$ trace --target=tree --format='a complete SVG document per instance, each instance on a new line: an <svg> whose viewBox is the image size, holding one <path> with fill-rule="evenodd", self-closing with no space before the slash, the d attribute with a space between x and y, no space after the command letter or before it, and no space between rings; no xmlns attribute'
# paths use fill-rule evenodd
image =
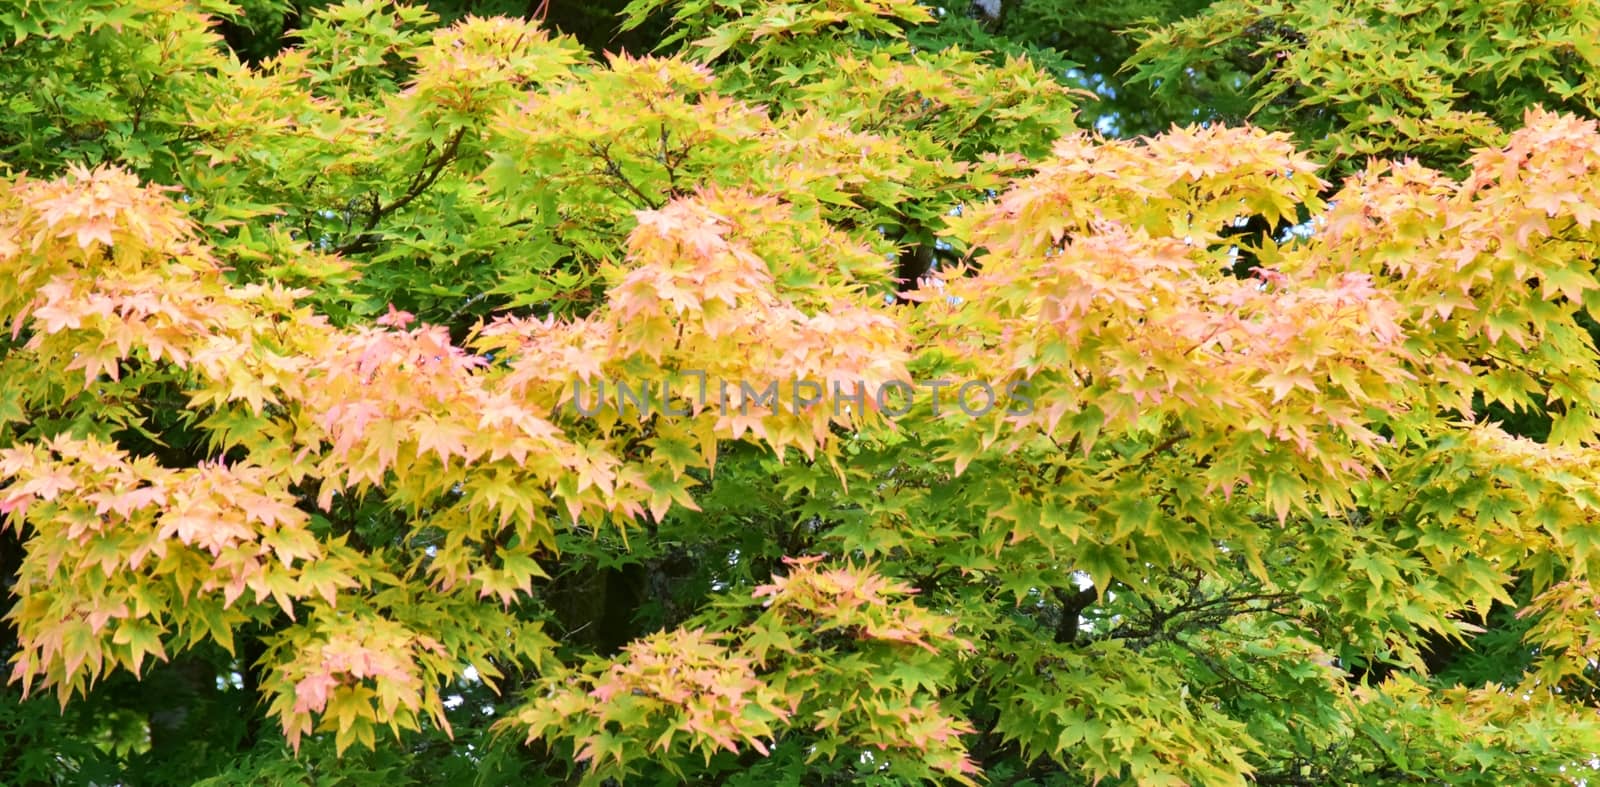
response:
<svg viewBox="0 0 1600 787"><path fill-rule="evenodd" d="M1600 362L1593 340L1600 134L1591 120L1531 108L1502 139L1441 165L1371 163L1337 186L1319 176L1339 154L1299 150L1289 134L1221 123L1121 141L1072 130L1081 95L1029 58L914 45L950 32L911 0L635 2L623 26L663 25L663 53L593 56L534 21L466 16L444 25L429 11L366 0L310 11L294 45L241 64L197 4L79 0L0 13L15 43L0 53L12 113L0 125L9 172L0 191L0 505L14 605L4 652L23 703L1 709L0 768L20 781L272 783L859 782L1230 784L1578 783L1600 745L1591 696L1600 472L1589 453L1600 429ZM1255 270L1237 274L1238 225L1251 219L1299 230L1247 248ZM1535 414L1549 429L1531 440L1482 416L1488 405ZM1434 656L1482 631L1489 666Z"/></svg>
<svg viewBox="0 0 1600 787"><path fill-rule="evenodd" d="M1367 157L1416 158L1437 167L1459 169L1476 148L1501 145L1530 106L1595 115L1600 87L1594 77L1600 54L1591 32L1600 22L1593 7L1583 3L1546 4L1519 0L1480 2L1457 8L1421 3L1367 1L1291 4L1253 0L1224 0L1181 22L1151 31L1129 63L1143 80L1173 97L1203 91L1211 117L1291 129L1341 174L1361 167Z"/></svg>

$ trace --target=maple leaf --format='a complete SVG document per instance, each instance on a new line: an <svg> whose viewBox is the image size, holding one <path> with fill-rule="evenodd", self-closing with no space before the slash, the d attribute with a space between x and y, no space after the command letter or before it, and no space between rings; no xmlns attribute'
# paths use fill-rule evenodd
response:
<svg viewBox="0 0 1600 787"><path fill-rule="evenodd" d="M403 331L417 318L413 314L395 309L394 304L389 304L387 313L374 320L377 325Z"/></svg>

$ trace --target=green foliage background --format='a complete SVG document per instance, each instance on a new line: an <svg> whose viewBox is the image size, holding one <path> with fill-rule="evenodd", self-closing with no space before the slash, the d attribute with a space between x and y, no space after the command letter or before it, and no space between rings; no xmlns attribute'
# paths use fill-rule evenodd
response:
<svg viewBox="0 0 1600 787"><path fill-rule="evenodd" d="M318 309L344 323L368 320L395 304L462 337L491 312L570 317L591 307L633 212L681 193L687 182L750 183L762 171L744 139L798 128L808 106L857 129L893 127L900 142L861 183L805 185L808 207L842 226L880 228L882 252L927 267L957 254L936 242L956 193L977 193L1027 169L993 154L1039 155L1074 126L1130 138L1193 122L1249 122L1287 132L1332 163L1333 181L1377 158L1416 157L1433 166L1459 169L1471 148L1500 143L1534 105L1595 115L1600 95L1600 12L1594 4L1483 0L1462 6L1398 0L1114 0L1003 0L992 14L960 0L926 5L934 22L911 28L905 42L871 29L816 32L785 48L744 40L700 41L754 0L602 3L442 0L406 8L372 0L337 5L269 0L118 3L108 0L0 0L0 160L8 170L48 177L76 164L120 163L150 182L175 185L242 281L272 279L311 286ZM1014 661L978 683L1007 690L969 697L983 728L973 749L994 784L1089 784L1091 718L1058 713L1053 726L1017 727L1012 707L1042 703L1052 669L1068 684L1143 690L1152 718L1211 731L1191 746L1220 748L1240 728L1286 749L1254 754L1264 784L1500 783L1514 768L1459 779L1462 751L1501 763L1564 756L1558 734L1514 727L1505 740L1478 741L1451 727L1452 709L1428 696L1394 697L1351 731L1310 697L1321 689L1264 630L1198 647L1177 632L1209 636L1206 615L1172 616L1205 592L1220 606L1248 610L1252 587L1204 588L1176 572L1140 592L1157 603L1101 602L1021 572L995 587L963 585L939 598L957 616L1013 594L1020 600L1001 629ZM142 681L120 675L62 711L52 698L22 700L14 686L0 700L0 781L9 784L561 784L576 778L571 743L529 744L492 726L515 708L535 675L509 675L502 696L469 679L449 688L453 738L433 728L335 758L332 735L313 736L296 757L259 702L257 665L277 620L242 633L235 654L204 646L151 669ZM784 556L818 552L887 554L898 575L934 591L951 565L979 560L979 550L911 551L872 523L892 511L939 544L962 544L960 525L1017 467L980 463L954 483L919 458L938 446L861 444L856 468L895 480L873 494L837 487L821 473L804 486L759 451L730 448L693 512L676 513L625 545L613 534L564 533L559 566L518 614L545 623L569 662L608 654L649 633L726 614L713 601L769 581ZM541 16L557 40L449 107L412 86L416 54L444 24L488 15ZM728 116L713 158L696 158L684 112L712 101L681 74L683 106L638 106L602 59L616 52L690 53L715 65L717 92L771 108L769 119ZM1416 680L1436 688L1518 682L1530 661L1519 620L1501 603L1470 641L1428 641ZM687 778L725 784L893 784L915 780L860 758L812 759L806 738L791 738L765 758L717 754ZM204 432L147 390L124 401L120 443L180 465L208 455ZM881 69L911 64L912 93L945 96L940 113L879 112L898 97L861 92L831 65L844 55ZM404 547L396 509L377 499L344 500L325 525L365 544ZM574 63L585 79L582 95L519 108L523 86L545 84ZM1225 699L1187 719L1180 675L1203 675ZM1376 652L1338 654L1357 682L1400 672ZM0 440L71 426L85 411L64 402L52 420L6 426ZM1535 408L1495 410L1520 433L1543 440L1549 419ZM1258 221L1238 229L1244 255L1270 235L1288 241L1289 221ZM0 531L0 578L14 575L23 544L12 529ZM1395 724L1438 732L1402 757L1388 730ZM537 113L533 133L499 122L510 111ZM647 768L634 783L672 783L683 776ZM0 658L16 652L15 631L0 628ZM667 168L638 153L659 138ZM1142 637L1166 643L1141 653L1126 644ZM366 135L363 117L385 121Z"/></svg>

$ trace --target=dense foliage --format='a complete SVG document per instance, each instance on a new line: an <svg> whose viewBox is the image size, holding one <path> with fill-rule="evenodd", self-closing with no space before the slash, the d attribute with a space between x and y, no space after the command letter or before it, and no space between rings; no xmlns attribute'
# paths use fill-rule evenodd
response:
<svg viewBox="0 0 1600 787"><path fill-rule="evenodd" d="M541 784L545 783L1580 784L1600 747L1594 688L1600 609L1588 572L1600 564L1600 357L1590 332L1600 311L1600 132L1592 119L1587 7L1479 3L1461 17L1434 5L1010 1L968 8L903 0L635 0L610 23L561 5L225 4L212 0L0 0L0 494L0 570L14 599L0 641L13 678L0 707L0 781L25 784Z"/></svg>
<svg viewBox="0 0 1600 787"><path fill-rule="evenodd" d="M1181 96L1202 89L1215 116L1290 127L1332 164L1358 168L1367 157L1415 158L1443 166L1460 166L1474 148L1503 145L1505 132L1520 123L1524 111L1533 105L1591 115L1600 109L1600 46L1600 9L1588 2L1528 2L1524 0L1476 2L1460 6L1394 0L1296 3L1253 0L1220 0L1197 15L1151 35L1133 64L1159 90Z"/></svg>

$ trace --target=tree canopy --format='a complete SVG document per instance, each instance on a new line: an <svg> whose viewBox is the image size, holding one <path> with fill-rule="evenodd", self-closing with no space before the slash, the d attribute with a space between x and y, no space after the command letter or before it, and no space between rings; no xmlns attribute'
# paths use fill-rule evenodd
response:
<svg viewBox="0 0 1600 787"><path fill-rule="evenodd" d="M1600 604L1587 571L1600 568L1600 356L1592 334L1600 308L1600 133L1594 115L1594 8L1509 1L1471 4L1003 0L971 6L910 0L640 0L619 4L0 0L0 532L0 571L12 597L0 642L12 678L0 703L0 781L23 784L1482 784L1583 784L1600 749L1595 689Z"/></svg>

